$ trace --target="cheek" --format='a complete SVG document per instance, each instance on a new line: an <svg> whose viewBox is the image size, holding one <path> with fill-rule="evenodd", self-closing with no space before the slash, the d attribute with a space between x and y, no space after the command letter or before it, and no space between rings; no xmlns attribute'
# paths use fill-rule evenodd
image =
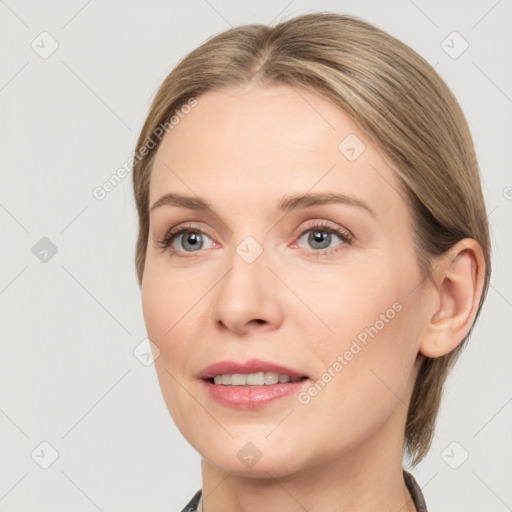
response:
<svg viewBox="0 0 512 512"><path fill-rule="evenodd" d="M415 283L415 274L395 271L390 264L385 272L365 273L360 271L349 273L336 280L324 280L324 286L317 286L322 282L304 284L301 291L314 306L314 312L322 322L311 322L311 318L303 320L303 332L307 332L308 350L312 361L317 361L315 368L315 378L320 380L319 387L326 403L338 404L358 410L364 411L363 403L370 411L397 401L395 395L405 394L409 376L416 358L421 309L414 294L408 294L412 288L405 283ZM372 404L376 398L381 401Z"/></svg>
<svg viewBox="0 0 512 512"><path fill-rule="evenodd" d="M383 293L380 297L376 296L371 300L363 301L364 305L348 302L345 311L340 314L335 325L337 337L325 338L321 346L311 347L312 357L322 362L323 368L315 375L316 379L299 401L301 425L305 432L322 430L324 437L322 445L348 448L356 446L380 429L395 412L401 417L407 412L410 373L415 362L415 354L409 315L411 310L400 301L393 301L393 294ZM381 319L380 314L385 314L388 323ZM395 425L399 431L403 425Z"/></svg>
<svg viewBox="0 0 512 512"><path fill-rule="evenodd" d="M177 306L176 295L170 292L167 287L165 279L159 279L149 271L145 275L142 290L142 306L144 319L149 338L163 351L169 336L167 333L172 327L174 322L174 316L171 312L175 311Z"/></svg>
<svg viewBox="0 0 512 512"><path fill-rule="evenodd" d="M295 278L293 288L312 314L298 315L298 309L287 311L290 317L309 325L308 332L315 328L317 335L309 338L316 343L316 351L347 350L351 340L359 336L362 341L369 336L368 329L375 325L380 332L389 326L400 308L400 298L403 294L399 280L394 280L388 269L376 269L374 265L368 265L369 271L364 266L344 268L326 268L309 275L305 274ZM297 308L297 303L292 301L289 306ZM301 311L305 308L300 306Z"/></svg>
<svg viewBox="0 0 512 512"><path fill-rule="evenodd" d="M163 394L169 408L175 410L174 404L179 395L179 385L177 381L182 382L183 376L187 371L187 365L194 348L190 342L190 321L193 317L194 310L193 306L200 299L200 291L193 286L186 286L176 277L176 273L160 271L157 267L150 264L146 270L142 288L142 308L147 333L149 338L160 350L159 356L155 361L155 366Z"/></svg>
<svg viewBox="0 0 512 512"><path fill-rule="evenodd" d="M188 363L195 348L190 342L191 332L191 319L193 319L194 306L202 295L201 290L193 286L189 279L187 287L178 277L176 273L160 270L150 262L145 271L142 289L142 306L144 319L148 336L151 340L160 350L159 356L155 359L155 368L163 397L169 412L178 428L186 434L190 429L184 428L190 423L205 421L198 412L190 392L185 385L185 376L188 372Z"/></svg>
<svg viewBox="0 0 512 512"><path fill-rule="evenodd" d="M207 280L198 273L194 276L172 268L167 262L149 260L146 267L142 287L142 304L143 314L149 336L155 342L159 340L163 346L159 348L164 349L176 340L176 333L194 316L194 307L198 304L205 292L207 285Z"/></svg>

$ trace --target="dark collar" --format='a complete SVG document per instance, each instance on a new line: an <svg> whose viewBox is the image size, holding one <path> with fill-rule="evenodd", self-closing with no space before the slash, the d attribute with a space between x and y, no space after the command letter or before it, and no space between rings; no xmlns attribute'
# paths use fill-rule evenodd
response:
<svg viewBox="0 0 512 512"><path fill-rule="evenodd" d="M414 502L417 512L428 512L426 503L423 494L419 485L415 479L413 475L405 470L403 472L404 480Z"/></svg>

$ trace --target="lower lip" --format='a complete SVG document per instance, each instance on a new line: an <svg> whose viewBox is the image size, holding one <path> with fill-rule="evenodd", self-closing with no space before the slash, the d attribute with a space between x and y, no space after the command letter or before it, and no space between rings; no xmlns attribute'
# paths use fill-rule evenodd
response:
<svg viewBox="0 0 512 512"><path fill-rule="evenodd" d="M309 379L305 379L294 383L280 383L272 385L258 386L227 386L214 384L209 381L203 381L211 398L223 405L235 408L246 409L254 409L263 407L270 403L298 392L309 383Z"/></svg>

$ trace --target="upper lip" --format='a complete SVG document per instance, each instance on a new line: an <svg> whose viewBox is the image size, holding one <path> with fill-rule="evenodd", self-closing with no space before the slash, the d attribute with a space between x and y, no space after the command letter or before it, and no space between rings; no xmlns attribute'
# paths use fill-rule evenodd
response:
<svg viewBox="0 0 512 512"><path fill-rule="evenodd" d="M307 377L304 373L273 362L253 358L244 362L228 361L221 361L213 364L206 367L200 372L199 377L206 380L215 377L216 375L235 374L245 374L261 372L272 372L289 376L292 378Z"/></svg>

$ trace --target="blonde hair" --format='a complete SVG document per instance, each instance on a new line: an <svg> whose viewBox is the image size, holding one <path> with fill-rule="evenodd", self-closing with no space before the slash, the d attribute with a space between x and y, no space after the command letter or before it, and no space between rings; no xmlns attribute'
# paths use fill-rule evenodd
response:
<svg viewBox="0 0 512 512"><path fill-rule="evenodd" d="M477 313L477 318L488 288L491 267L489 232L477 161L469 128L457 100L434 69L408 46L376 27L357 18L331 13L313 13L289 19L273 27L262 25L247 25L230 29L209 39L182 59L164 81L157 92L137 143L133 167L133 187L139 219L139 228L135 259L138 282L142 284L149 229L149 187L152 164L161 139L161 127L171 128L170 120L182 106L195 101L202 93L216 88L243 85L256 80L263 84L280 83L308 89L330 100L341 108L382 148L396 172L403 189L401 193L409 204L413 221L418 260L423 276L428 279L431 271L430 257L444 253L456 242L467 237L477 240L484 251L485 265L484 287ZM410 402L406 424L404 449L415 466L430 449L445 380L473 328L455 350L441 357L431 358L418 354L422 361Z"/></svg>

